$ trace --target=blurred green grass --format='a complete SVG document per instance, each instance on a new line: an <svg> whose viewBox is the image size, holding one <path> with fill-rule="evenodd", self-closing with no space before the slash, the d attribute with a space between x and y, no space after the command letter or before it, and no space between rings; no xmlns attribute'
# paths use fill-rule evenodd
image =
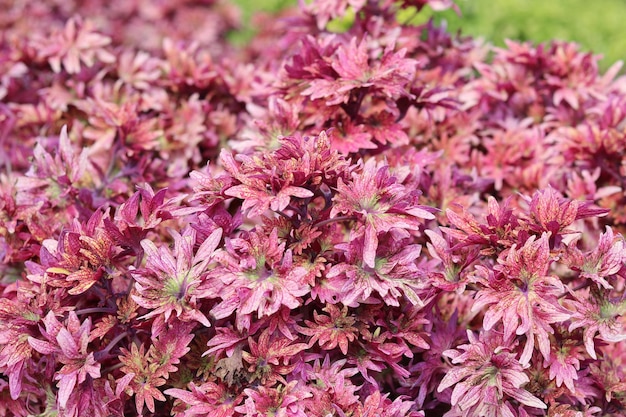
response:
<svg viewBox="0 0 626 417"><path fill-rule="evenodd" d="M245 22L245 26L240 30L230 34L229 38L231 42L241 45L247 42L255 34L255 28L249 24L251 17L257 12L276 13L284 8L298 5L297 0L231 0L241 9L243 21Z"/></svg>
<svg viewBox="0 0 626 417"><path fill-rule="evenodd" d="M601 68L606 69L616 61L626 59L626 0L456 0L462 12L462 17L451 11L435 14L429 10L422 18L433 15L437 21L446 20L451 31L461 30L464 34L482 37L499 46L504 45L504 39L531 41L535 43L546 42L553 39L577 42L587 51L603 55L604 59L600 63Z"/></svg>
<svg viewBox="0 0 626 417"><path fill-rule="evenodd" d="M297 0L233 0L233 2L239 6L243 12L243 16L244 20L248 20L254 12L259 11L272 12L276 12L286 7L293 6L297 6Z"/></svg>
<svg viewBox="0 0 626 417"><path fill-rule="evenodd" d="M584 49L605 56L601 63L601 68L606 69L616 61L626 59L626 0L456 0L463 14L459 17L454 11L434 13L427 8L417 16L417 21L426 21L432 16L437 21L446 21L450 31L480 37L502 47L506 38L525 41L544 42L554 39L579 42ZM257 10L273 12L285 7L297 4L296 0L233 0L242 8L245 21ZM247 27L239 40L252 35L254 29Z"/></svg>

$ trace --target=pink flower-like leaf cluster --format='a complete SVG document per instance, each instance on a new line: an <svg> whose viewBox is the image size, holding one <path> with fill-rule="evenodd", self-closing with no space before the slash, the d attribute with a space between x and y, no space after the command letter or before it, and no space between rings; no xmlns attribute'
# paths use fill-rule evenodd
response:
<svg viewBox="0 0 626 417"><path fill-rule="evenodd" d="M539 45L509 41L501 49L447 31L444 25L403 23L402 15L456 7L451 0L311 0L273 15L254 16L255 36L244 44L229 41L242 24L240 11L229 1L130 0L114 7L104 0L3 1L0 16L0 207L0 416L111 416L456 417L590 417L626 415L626 136L626 82L617 63L601 75L596 57L572 43L557 41Z"/></svg>

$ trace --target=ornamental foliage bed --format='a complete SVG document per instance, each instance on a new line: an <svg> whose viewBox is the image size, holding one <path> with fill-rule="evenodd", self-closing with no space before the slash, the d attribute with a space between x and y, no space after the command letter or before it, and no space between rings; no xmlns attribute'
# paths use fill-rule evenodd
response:
<svg viewBox="0 0 626 417"><path fill-rule="evenodd" d="M596 57L569 43L532 44L510 42L498 49L429 23L413 27L398 19L427 7L442 9L455 6L447 0L313 0L275 17L256 17L257 34L246 46L234 47L226 39L241 23L230 1L127 1L110 5L105 0L24 2L0 1L0 242L0 416L271 416L292 417L547 416L560 417L623 416L626 411L625 253L626 207L626 82L616 65L599 75Z"/></svg>

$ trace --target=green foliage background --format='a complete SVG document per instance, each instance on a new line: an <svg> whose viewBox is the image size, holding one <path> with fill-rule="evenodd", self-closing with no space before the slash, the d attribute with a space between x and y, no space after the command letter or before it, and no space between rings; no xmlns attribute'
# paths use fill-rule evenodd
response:
<svg viewBox="0 0 626 417"><path fill-rule="evenodd" d="M438 21L445 20L451 32L461 29L461 33L483 38L497 45L503 45L505 38L520 40L529 40L537 43L556 39L579 42L587 50L604 56L600 66L605 69L616 61L626 59L626 0L456 0L463 14L459 17L454 11L434 13L428 9L421 13L414 22L425 21L432 16ZM256 10L275 11L288 6L297 4L297 0L235 0L242 8L245 18L249 18ZM247 37L252 33L248 31Z"/></svg>

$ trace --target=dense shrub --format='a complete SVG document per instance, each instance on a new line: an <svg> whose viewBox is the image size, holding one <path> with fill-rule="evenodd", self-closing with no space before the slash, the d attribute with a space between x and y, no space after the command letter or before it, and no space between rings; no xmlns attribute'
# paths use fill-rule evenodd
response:
<svg viewBox="0 0 626 417"><path fill-rule="evenodd" d="M404 25L398 14L455 7L447 0L314 0L278 17L257 17L258 34L247 46L233 47L225 40L241 23L229 1L130 1L111 6L104 0L24 2L8 0L0 14L0 257L0 416L353 416L621 416L626 412L625 253L626 208L626 79L618 77L619 65L600 75L595 57L561 41L538 46L510 42L502 49L450 34L433 24Z"/></svg>

